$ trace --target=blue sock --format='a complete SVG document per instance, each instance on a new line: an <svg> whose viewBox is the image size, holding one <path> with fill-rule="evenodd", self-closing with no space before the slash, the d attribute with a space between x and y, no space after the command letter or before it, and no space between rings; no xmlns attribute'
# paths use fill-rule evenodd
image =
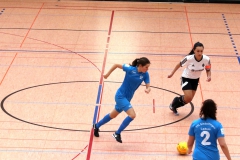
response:
<svg viewBox="0 0 240 160"><path fill-rule="evenodd" d="M108 115L105 115L105 117L99 121L96 125L96 128L99 128L103 125L111 120L110 114L106 114Z"/></svg>
<svg viewBox="0 0 240 160"><path fill-rule="evenodd" d="M116 134L120 134L130 123L133 119L132 118L128 116L129 117L126 117L122 123L119 128L116 132Z"/></svg>

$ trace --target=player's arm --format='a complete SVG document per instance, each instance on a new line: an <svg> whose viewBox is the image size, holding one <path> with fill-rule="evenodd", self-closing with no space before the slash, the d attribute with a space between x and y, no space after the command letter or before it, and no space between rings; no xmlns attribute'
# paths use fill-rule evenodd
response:
<svg viewBox="0 0 240 160"><path fill-rule="evenodd" d="M123 69L122 68L122 64L114 64L107 73L108 74L103 75L106 80L110 74L117 68Z"/></svg>
<svg viewBox="0 0 240 160"><path fill-rule="evenodd" d="M149 82L147 85L146 83L146 86L145 93L149 93L151 91L150 84Z"/></svg>
<svg viewBox="0 0 240 160"><path fill-rule="evenodd" d="M195 137L193 136L189 136L187 144L188 146L188 153L189 155L192 151L193 145L194 145Z"/></svg>
<svg viewBox="0 0 240 160"><path fill-rule="evenodd" d="M177 70L181 67L181 63L178 63L175 67L171 73L171 74L168 75L168 78L171 78Z"/></svg>
<svg viewBox="0 0 240 160"><path fill-rule="evenodd" d="M223 152L227 158L229 160L231 160L231 158L227 145L225 141L225 138L223 137L219 137L218 140L218 142Z"/></svg>
<svg viewBox="0 0 240 160"><path fill-rule="evenodd" d="M205 66L205 68L207 76L207 80L205 81L210 82L211 80L211 64L209 59L208 65Z"/></svg>
<svg viewBox="0 0 240 160"><path fill-rule="evenodd" d="M207 80L205 81L210 82L211 80L211 70L206 70L207 78Z"/></svg>

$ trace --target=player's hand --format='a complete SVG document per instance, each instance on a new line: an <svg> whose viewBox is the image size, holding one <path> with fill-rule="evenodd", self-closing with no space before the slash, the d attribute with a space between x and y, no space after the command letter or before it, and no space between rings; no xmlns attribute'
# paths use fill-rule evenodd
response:
<svg viewBox="0 0 240 160"><path fill-rule="evenodd" d="M211 81L211 77L207 77L207 80L205 81L210 82Z"/></svg>
<svg viewBox="0 0 240 160"><path fill-rule="evenodd" d="M103 76L106 80L108 77L107 73L106 75L103 75Z"/></svg>
<svg viewBox="0 0 240 160"><path fill-rule="evenodd" d="M150 86L149 88L147 88L145 89L145 93L147 93L148 94L151 90Z"/></svg>
<svg viewBox="0 0 240 160"><path fill-rule="evenodd" d="M168 78L170 78L174 75L172 73L168 75Z"/></svg>
<svg viewBox="0 0 240 160"><path fill-rule="evenodd" d="M189 148L187 154L191 154L192 150L189 150Z"/></svg>

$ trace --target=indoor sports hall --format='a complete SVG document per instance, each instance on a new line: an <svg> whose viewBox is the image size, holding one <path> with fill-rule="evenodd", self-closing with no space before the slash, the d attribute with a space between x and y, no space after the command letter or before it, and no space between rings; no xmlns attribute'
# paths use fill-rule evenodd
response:
<svg viewBox="0 0 240 160"><path fill-rule="evenodd" d="M184 3L162 2L81 1L53 0L0 0L0 98L1 102L0 119L0 160L126 160L130 159L147 160L192 160L192 154L180 156L176 148L179 142L188 140L188 131L193 120L198 119L202 102L207 99L213 99L217 104L217 119L223 124L226 142L233 160L240 160L240 105L240 59L239 55L240 47L240 4L218 3ZM102 76L115 64L132 63L133 59L147 57L151 62L148 72L150 76L151 91L148 95L144 92L145 86L140 86L136 92L131 102L137 116L121 135L124 143L118 143L112 136L126 116L124 112L100 128L100 137L94 137L92 125L101 119L115 107L114 97L123 80L125 73L120 69L116 69L106 80ZM174 68L190 51L196 42L204 43L204 52L211 60L211 82L206 82L206 71L202 72L197 90L192 102L178 109L180 115L176 117L168 107L173 98L183 94L180 78L184 68L178 69L172 78L167 78ZM219 146L221 160L227 159Z"/></svg>

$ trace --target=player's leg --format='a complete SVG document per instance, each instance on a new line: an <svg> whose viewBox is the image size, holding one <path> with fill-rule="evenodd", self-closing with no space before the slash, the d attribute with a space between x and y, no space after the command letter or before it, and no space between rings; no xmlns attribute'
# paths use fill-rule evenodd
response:
<svg viewBox="0 0 240 160"><path fill-rule="evenodd" d="M95 137L99 137L99 128L103 125L107 123L112 119L116 117L117 117L117 115L122 111L119 111L115 109L113 109L112 112L104 116L103 119L102 119L97 123L93 125L94 129L94 135Z"/></svg>
<svg viewBox="0 0 240 160"><path fill-rule="evenodd" d="M185 86L182 86L182 89L184 93L184 95L182 95L179 97L178 98L178 105L177 103L176 108L178 108L184 106L186 104L191 102L196 92L198 85L199 79L187 79L187 83L188 82ZM185 81L186 83L186 80Z"/></svg>
<svg viewBox="0 0 240 160"><path fill-rule="evenodd" d="M191 102L192 98L194 97L195 93L198 83L198 79L196 80L194 80L182 77L181 80L181 86L184 93L185 94L178 97L175 97L169 107L173 112L175 115L179 115L177 109L177 108L181 107L190 102Z"/></svg>
<svg viewBox="0 0 240 160"><path fill-rule="evenodd" d="M195 95L198 85L199 81L199 79L189 79L189 81L190 85L186 85L185 87L182 87L183 93L184 91L184 96L181 96L180 102L180 106L179 107L183 106L188 103L190 103Z"/></svg>
<svg viewBox="0 0 240 160"><path fill-rule="evenodd" d="M118 142L122 143L121 137L121 133L130 123L136 116L136 114L130 103L126 98L125 100L123 109L127 114L128 116L124 119L122 123L118 129L113 135L113 136Z"/></svg>

